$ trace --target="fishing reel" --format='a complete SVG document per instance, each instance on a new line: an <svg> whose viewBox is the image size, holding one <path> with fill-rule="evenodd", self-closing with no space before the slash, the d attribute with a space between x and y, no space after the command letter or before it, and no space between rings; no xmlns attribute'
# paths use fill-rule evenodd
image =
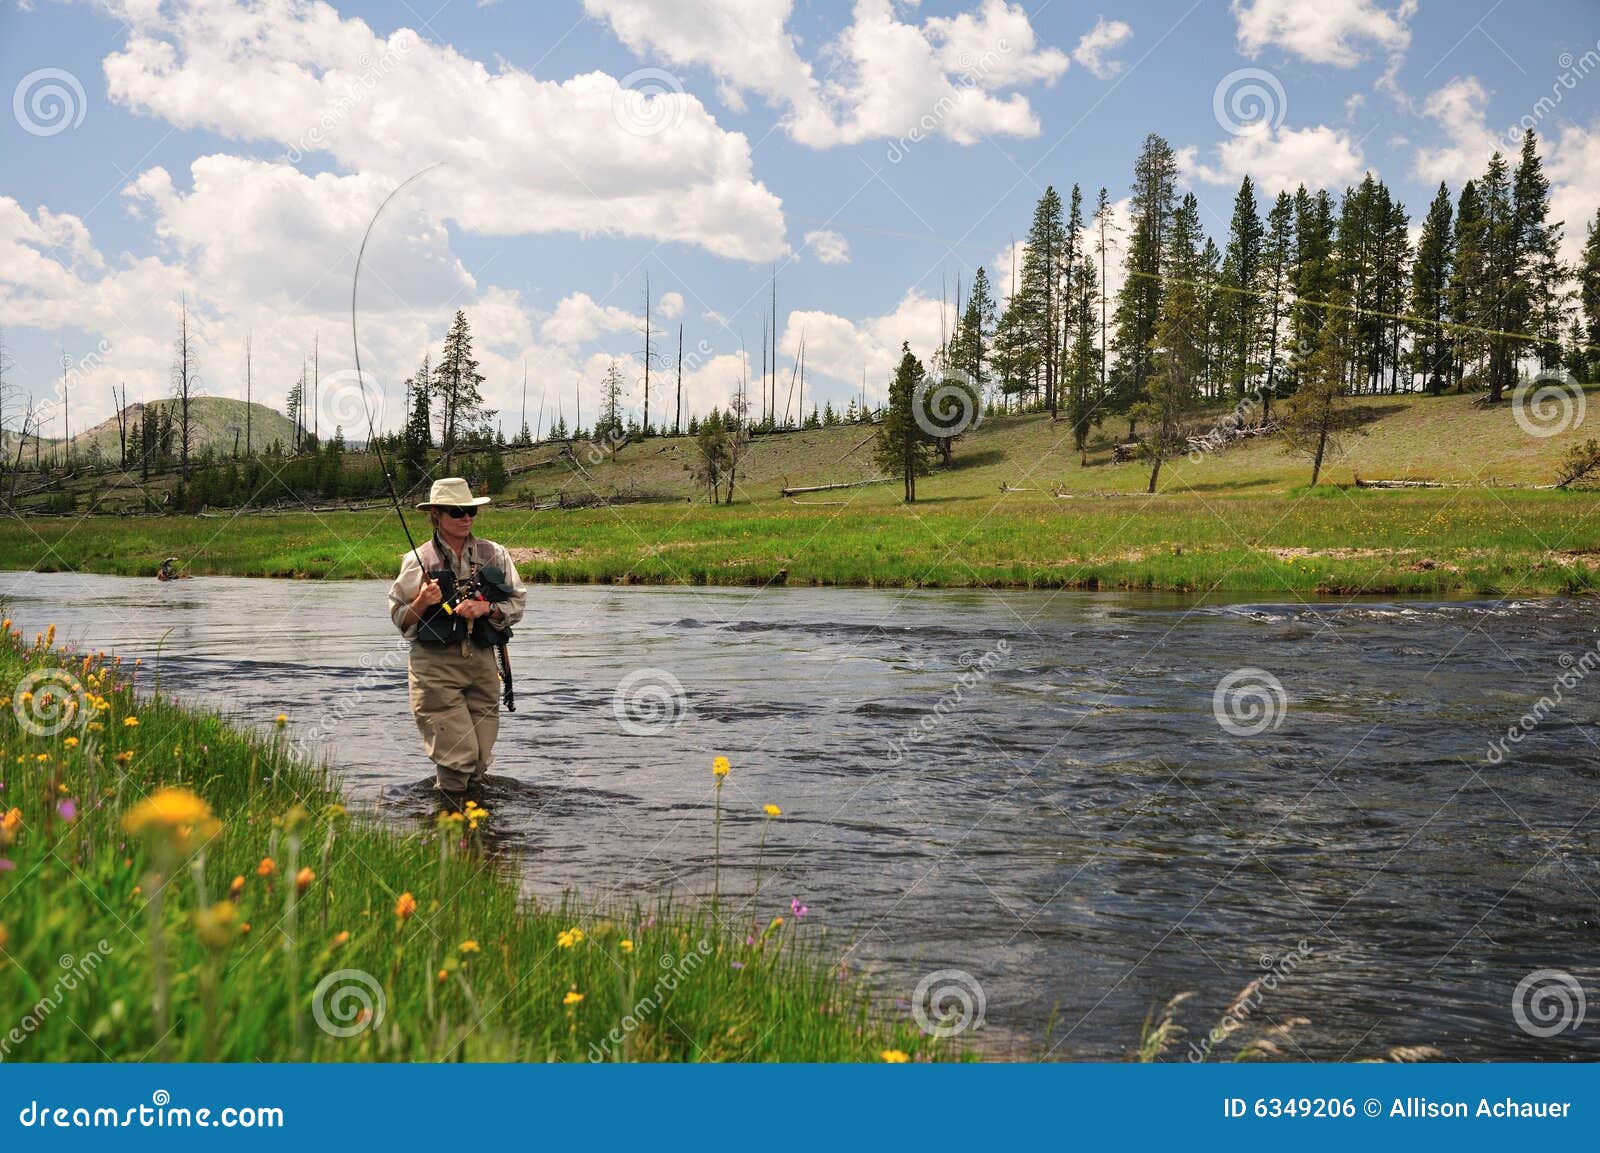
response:
<svg viewBox="0 0 1600 1153"><path fill-rule="evenodd" d="M512 598L513 592L506 579L503 571L497 566L487 565L480 568L470 578L454 580L452 592L441 601L443 611L452 615L465 602L479 600L494 603L504 602ZM444 574L433 574L435 579Z"/></svg>

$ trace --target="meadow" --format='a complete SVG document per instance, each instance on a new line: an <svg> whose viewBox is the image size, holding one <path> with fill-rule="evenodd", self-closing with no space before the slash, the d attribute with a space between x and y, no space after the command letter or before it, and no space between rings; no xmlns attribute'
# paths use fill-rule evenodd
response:
<svg viewBox="0 0 1600 1153"><path fill-rule="evenodd" d="M1042 415L992 416L956 442L953 461L919 482L917 503L903 504L897 483L874 484L781 496L783 488L871 481L870 426L842 425L757 437L741 463L733 504L709 504L687 466L695 450L689 438L658 437L609 451L596 446L540 445L507 455L513 478L479 531L516 549L519 569L529 581L925 587L1124 588L1292 597L1369 594L1500 595L1583 592L1595 588L1600 557L1600 491L1550 490L1558 460L1580 438L1581 422L1546 437L1525 433L1509 407L1482 409L1468 396L1355 398L1360 428L1346 435L1316 488L1308 487L1309 466L1268 437L1166 462L1157 494L1146 495L1147 463L1113 461L1113 444L1127 426L1100 428L1081 459L1065 426ZM0 526L0 542L15 567L149 575L162 557L175 554L192 574L333 578L392 577L405 544L391 511L326 509L243 514L223 509L201 518L104 515L118 501L115 483L82 495L74 516L14 518ZM1356 481L1420 482L1440 488L1361 488ZM424 517L411 513L412 533L426 534Z"/></svg>
<svg viewBox="0 0 1600 1153"><path fill-rule="evenodd" d="M553 906L527 901L484 844L495 814L476 807L408 829L347 809L329 772L289 754L289 716L268 733L246 732L162 697L146 670L102 654L54 650L53 626L27 643L6 619L0 651L0 794L0 1059L11 1061L898 1061L960 1058L954 1043L921 1033L904 1014L881 1011L881 993L826 956L801 907L777 895L737 908L706 901L586 908L574 895ZM690 770L706 774L706 837L715 836L721 778L708 763ZM756 853L722 834L720 853Z"/></svg>

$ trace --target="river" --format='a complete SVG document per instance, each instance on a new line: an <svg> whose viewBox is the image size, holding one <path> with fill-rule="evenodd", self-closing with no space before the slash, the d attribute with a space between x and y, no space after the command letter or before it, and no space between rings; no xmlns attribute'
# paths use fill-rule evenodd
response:
<svg viewBox="0 0 1600 1153"><path fill-rule="evenodd" d="M760 903L746 918L788 915L796 897L828 950L907 1003L923 979L983 1007L969 1038L995 1057L1123 1059L1153 1006L1192 990L1181 1016L1197 1043L1251 979L1266 979L1240 1011L1246 1028L1219 1050L1275 1024L1306 1018L1276 1041L1286 1058L1356 1059L1399 1045L1433 1045L1455 1059L1600 1058L1600 1004L1589 1005L1587 1025L1543 1038L1520 1026L1512 1005L1519 981L1555 969L1596 991L1600 909L1600 675L1585 683L1600 630L1600 604L1578 600L1241 604L1133 594L530 586L528 615L512 646L519 707L504 719L490 800L496 849L515 863L530 894L616 902L711 889L713 755L733 762L723 795L723 893L748 902L766 803L783 809L767 828ZM179 582L88 575L5 573L0 588L26 636L54 621L60 642L143 657L150 689L158 645L161 690L261 727L282 710L297 741L341 767L349 797L398 823L424 822L428 768L406 706L404 653L385 613L386 583L200 578ZM1521 741L1489 744L1526 715Z"/></svg>

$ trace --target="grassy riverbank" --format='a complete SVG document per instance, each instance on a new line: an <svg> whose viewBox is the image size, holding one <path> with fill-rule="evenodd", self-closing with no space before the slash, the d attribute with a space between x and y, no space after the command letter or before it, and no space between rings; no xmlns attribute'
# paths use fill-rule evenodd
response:
<svg viewBox="0 0 1600 1153"><path fill-rule="evenodd" d="M1268 437L1164 466L1158 494L1146 496L1147 464L1111 462L1112 439L1127 428L1102 430L1083 466L1064 427L1041 416L992 418L958 442L953 464L918 483L919 502L904 506L894 483L780 497L780 487L868 480L870 427L840 426L757 439L741 467L739 497L732 506L708 506L697 495L684 465L693 448L685 438L659 438L571 462L554 445L525 450L510 462L523 470L483 521L482 532L513 547L527 579L586 582L1169 589L1260 596L1377 593L1508 595L1588 591L1600 584L1600 491L1540 491L1583 426L1543 438L1523 433L1509 408L1482 410L1465 397L1361 398L1356 404L1364 434L1350 436L1315 490L1305 487L1308 467ZM205 518L19 517L0 525L0 546L12 567L150 575L160 558L176 554L191 573L342 578L392 576L404 543L388 511L236 515L221 511ZM530 510L526 502L607 497L628 501L605 507ZM1355 487L1355 479L1421 481L1458 487L1392 490ZM413 532L426 532L421 514L412 514Z"/></svg>
<svg viewBox="0 0 1600 1153"><path fill-rule="evenodd" d="M257 737L140 691L142 674L115 661L51 652L47 634L29 645L8 630L0 641L0 766L0 1006L0 1059L29 1061L166 1060L592 1060L872 1061L956 1056L905 1020L874 1014L865 988L823 958L787 904L777 900L728 926L705 908L546 908L519 902L516 881L492 865L480 844L493 813L405 833L344 810L336 784L288 754L283 733ZM63 694L79 703L70 716L59 710ZM706 764L709 836L712 768Z"/></svg>

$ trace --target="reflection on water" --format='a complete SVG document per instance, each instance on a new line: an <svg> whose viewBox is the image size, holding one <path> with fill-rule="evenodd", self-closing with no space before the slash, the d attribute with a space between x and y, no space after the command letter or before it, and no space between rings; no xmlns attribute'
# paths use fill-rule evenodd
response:
<svg viewBox="0 0 1600 1153"><path fill-rule="evenodd" d="M735 765L724 791L724 891L749 894L763 803L783 806L768 835L759 919L801 898L839 951L905 996L925 972L962 968L983 985L990 1047L1075 1059L1125 1056L1151 1006L1192 988L1187 1022L1202 1032L1246 983L1305 942L1308 951L1253 1013L1253 1024L1307 1016L1287 1054L1335 1060L1426 1042L1459 1059L1600 1057L1600 1022L1544 1040L1516 1028L1511 991L1531 969L1563 968L1595 990L1600 679L1573 688L1503 765L1486 761L1488 743L1550 691L1564 652L1576 658L1596 643L1600 606L1580 601L1198 606L1175 598L1108 594L776 589L768 591L536 586L513 648L519 711L504 717L491 808L499 845L517 858L531 892L615 899L711 887L711 756L726 753ZM282 710L316 751L342 765L351 798L406 821L422 811L426 764L406 707L404 659L385 612L386 584L199 579L176 584L98 576L6 574L0 584L25 634L56 621L61 640L159 660L162 689L261 725ZM1244 665L1272 673L1288 701L1280 724L1248 737L1227 733L1212 714L1217 681ZM617 722L615 688L641 668L670 672L687 696L680 723L636 736Z"/></svg>

